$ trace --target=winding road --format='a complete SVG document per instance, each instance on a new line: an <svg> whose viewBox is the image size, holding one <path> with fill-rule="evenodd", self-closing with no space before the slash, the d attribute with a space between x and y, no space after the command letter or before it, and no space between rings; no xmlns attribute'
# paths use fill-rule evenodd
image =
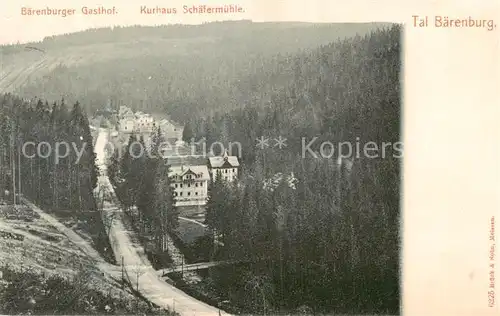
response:
<svg viewBox="0 0 500 316"><path fill-rule="evenodd" d="M182 291L160 279L158 272L153 269L151 265L140 246L135 245L132 241L128 231L124 227L121 216L118 216L111 222L110 233L110 242L117 260L122 259L124 269L131 283L146 299L159 306L166 309L174 310L182 315L196 316L201 315L230 315L216 307L211 306L188 295ZM95 151L98 165L100 169L100 174L98 184L99 187L105 187L107 192L115 194L107 175L106 160L106 145L108 141L109 131L101 128L99 131L95 146ZM122 210L117 210L117 206L107 205L112 209L114 208L119 215L123 214Z"/></svg>

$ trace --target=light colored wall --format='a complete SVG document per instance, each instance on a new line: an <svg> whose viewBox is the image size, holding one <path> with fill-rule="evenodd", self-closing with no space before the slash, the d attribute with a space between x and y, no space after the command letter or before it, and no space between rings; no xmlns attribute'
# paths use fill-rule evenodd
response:
<svg viewBox="0 0 500 316"><path fill-rule="evenodd" d="M217 170L221 172L222 179L227 181L230 182L234 181L237 177L238 175L238 168L234 167L232 168L213 168L212 171L212 178L215 179L217 174Z"/></svg>
<svg viewBox="0 0 500 316"><path fill-rule="evenodd" d="M141 117L136 119L135 128L136 126L136 132L152 132L153 126L154 121L152 117Z"/></svg>
<svg viewBox="0 0 500 316"><path fill-rule="evenodd" d="M120 121L120 131L125 132L130 132L134 131L135 127L135 123L134 120L125 119Z"/></svg>
<svg viewBox="0 0 500 316"><path fill-rule="evenodd" d="M181 180L175 180L171 185L175 193L176 205L205 205L208 195L208 180L194 179L193 183L186 183Z"/></svg>
<svg viewBox="0 0 500 316"><path fill-rule="evenodd" d="M167 138L171 138L182 139L182 136L183 128L175 126L175 125L169 122L167 123L163 123L161 126L162 131L163 131Z"/></svg>
<svg viewBox="0 0 500 316"><path fill-rule="evenodd" d="M206 197L208 192L207 190L208 182L207 180L203 180L201 181L195 181L195 182L191 184L179 182L172 183L174 190L178 195L176 196L186 198L190 197L194 198L199 197ZM180 195L182 192L182 196ZM187 194L190 193L190 195Z"/></svg>

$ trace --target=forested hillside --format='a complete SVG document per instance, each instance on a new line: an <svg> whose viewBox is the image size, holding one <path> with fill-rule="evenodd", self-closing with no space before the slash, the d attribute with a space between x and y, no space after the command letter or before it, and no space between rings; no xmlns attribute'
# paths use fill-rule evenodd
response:
<svg viewBox="0 0 500 316"><path fill-rule="evenodd" d="M0 97L0 179L1 195L6 190L20 192L40 206L55 210L73 210L88 211L96 209L93 193L97 183L97 170L95 164L95 156L87 116L77 102L72 106L68 106L63 100L50 106L47 102L41 101L29 103L19 98L9 94L5 94Z"/></svg>
<svg viewBox="0 0 500 316"><path fill-rule="evenodd" d="M197 26L172 26L161 28L134 28L134 43L127 36L128 29L98 30L46 40L38 45L46 52L27 52L49 56L35 72L49 68L42 76L19 76L19 90L26 97L36 95L59 100L63 94L68 102L78 99L90 113L110 100L113 105L125 104L149 112L163 112L186 124L184 140L205 138L208 144L237 142L242 145L240 180L231 185L217 180L210 185L206 222L220 237L219 251L206 251L218 256L215 260L244 259L252 263L211 270L208 283L220 300L228 300L245 312L266 315L291 312L397 314L399 310L400 242L401 86L402 27L396 25L382 29L372 24L346 25L274 24L239 22ZM169 167L157 161L115 157L110 166L110 176L125 206L135 205L148 220L146 228L156 228L162 233L170 228L157 226L159 219L176 216L170 192L158 192L158 187L169 188L168 181L155 184L156 179L165 178ZM0 124L6 128L0 135L38 135L52 144L62 135L78 141L78 135L88 140L85 118L79 105L75 105L72 112L65 112L57 105L50 113L46 104L30 105L5 95L2 111L8 115ZM78 169L65 160L59 169L51 161L21 161L28 182L22 185L34 199L55 207L75 204L72 193L54 196L54 187L71 192L77 188L87 196L94 185L93 165ZM338 146L331 155L314 157L303 147L315 138L310 150L319 152L323 142L352 144L352 157L338 160ZM280 173L294 176L294 186L284 181L269 189L263 183ZM51 49L68 56L66 64L52 69L44 63L55 64ZM369 141L377 145L377 157L369 157L364 149ZM255 147L260 136L270 138L268 148ZM275 147L273 138L286 138L286 147ZM15 57L18 47L5 47L3 51ZM136 186L138 176L150 180ZM8 139L4 138L0 144L8 151ZM40 188L40 175L43 182L48 188ZM163 32L165 37L150 34Z"/></svg>
<svg viewBox="0 0 500 316"><path fill-rule="evenodd" d="M0 79L0 90L15 91L27 98L35 96L49 100L60 100L63 96L71 105L78 100L90 115L109 102L115 105L126 105L149 112L167 113L176 121L184 122L195 113L202 115L238 108L248 103L257 100L263 104L268 101L272 91L282 86L290 78L291 58L300 50L309 51L341 38L363 35L383 25L374 23L360 24L261 23L242 21L234 22L228 21L194 26L180 25L149 27L142 26L88 30L83 32L47 38L39 43L0 47L2 72Z"/></svg>
<svg viewBox="0 0 500 316"><path fill-rule="evenodd" d="M400 159L402 155L400 142L401 76L401 27L395 27L325 45L315 51L295 57L290 70L294 75L283 90L277 91L265 109L259 108L258 102L227 113L194 121L188 126L194 137L206 137L209 145L215 141L241 142L244 167L239 186L216 181L211 185L206 222L220 233L226 258L251 258L254 264L224 269L213 277L221 293L247 310L259 313L286 311L305 305L317 312L376 313L399 313L400 235ZM312 148L317 152L322 141L360 143L362 153L338 164L337 152L330 157L303 155L302 137L307 138L306 144L316 135L318 139ZM273 190L264 189L263 182L278 172L295 174L295 187L283 181ZM255 146L257 136L276 137L280 135L288 139L286 148L271 147L262 150ZM379 145L378 157L367 157L362 148L369 141ZM391 144L382 158L380 150L383 142Z"/></svg>
<svg viewBox="0 0 500 316"><path fill-rule="evenodd" d="M81 223L92 240L95 247L112 263L115 259L109 252L109 243L94 196L94 190L97 185L98 171L95 162L95 154L87 116L78 102L70 105L61 100L50 105L47 101L28 102L11 94L2 94L0 98L0 200L4 199L12 203L15 195L17 204L23 204L21 196L36 204L48 213L71 218Z"/></svg>

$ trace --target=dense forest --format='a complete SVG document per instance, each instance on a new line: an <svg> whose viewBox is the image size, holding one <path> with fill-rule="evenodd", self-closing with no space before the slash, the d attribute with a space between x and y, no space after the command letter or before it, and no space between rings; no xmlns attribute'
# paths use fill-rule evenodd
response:
<svg viewBox="0 0 500 316"><path fill-rule="evenodd" d="M389 142L396 145L400 140L400 108L401 30L398 26L326 45L313 52L296 56L291 69L293 77L282 91L277 91L266 108L250 105L234 111L195 120L189 124L190 137L205 137L209 143L216 141L229 141L242 143L244 168L238 184L229 185L216 179L210 188L206 223L218 232L223 243L223 259L252 259L252 264L215 271L212 276L221 294L248 310L259 313L271 313L293 309L305 305L317 312L397 313L399 308L400 240L400 153L393 148L385 157L372 158L364 156L338 159L338 153L328 159L302 155L302 136L310 140L317 135L316 152L321 141L360 143L374 142L378 144ZM255 141L260 135L275 137L282 135L289 140L286 149L270 148L256 150ZM294 175L294 184L282 180L272 188L263 185L267 179L278 173Z"/></svg>
<svg viewBox="0 0 500 316"><path fill-rule="evenodd" d="M60 210L91 211L96 209L93 191L97 184L97 170L92 138L86 113L82 109L78 102L71 106L67 105L64 101L50 105L42 100L34 101L25 101L10 94L5 94L1 96L0 115L0 185L2 189L0 194L4 194L6 190L22 194L42 207L46 207L53 210ZM60 155L55 155L58 148Z"/></svg>
<svg viewBox="0 0 500 316"><path fill-rule="evenodd" d="M217 142L239 142L242 146L242 168L239 181L229 184L216 178L209 187L206 222L224 244L215 251L202 252L217 255L208 259L237 259L252 263L212 270L210 277L214 291L246 312L269 314L302 310L320 313L399 313L400 237L400 160L402 156L400 139L401 91L401 29L398 25L363 35L339 40L312 51L296 53L293 57L278 55L268 60L265 75L251 75L237 80L248 83L256 94L239 107L212 111L213 116L199 111L192 114L184 129L184 140L205 138L207 145ZM136 161L124 157L111 163L110 172L125 174L116 183L122 183L122 199L140 208L141 188L136 185L151 177L158 165L149 168L145 157ZM319 158L303 154L303 139L312 140L316 136L317 140L310 148L318 153L322 142L359 144L363 149L370 142L382 147L384 143L392 145L376 157L356 153L340 159L338 152ZM272 147L260 149L254 146L259 136L273 137L284 136L287 140L287 148ZM292 181L277 181L273 187L264 185L279 174L292 176ZM279 78L284 83L282 88L272 87L262 78ZM136 176L129 172L131 163L140 165ZM163 209L167 214L174 209L171 205ZM218 96L207 95L207 103ZM142 214L147 214L147 208L143 208Z"/></svg>
<svg viewBox="0 0 500 316"><path fill-rule="evenodd" d="M152 138L148 149L142 136L131 134L122 156L118 148L113 152L108 167L108 177L121 204L136 223L139 228L140 237L151 237L152 248L147 250L156 253L162 253L165 242L166 234L173 232L178 225L178 213L174 203L174 194L170 184L168 161L161 158L161 144L165 142L164 136L158 127ZM144 153L143 150L147 150L149 154Z"/></svg>
<svg viewBox="0 0 500 316"><path fill-rule="evenodd" d="M79 101L90 115L108 103L114 106L125 105L145 111L168 114L176 121L183 123L195 113L202 115L239 108L245 104L266 103L273 91L285 85L294 66L291 60L298 50L308 51L341 38L365 34L386 24L368 23L362 24L260 23L246 21L227 21L200 25L173 25L153 27L137 26L133 27L98 29L48 38L39 43L0 47L5 77L0 80L0 88L12 89L25 97L39 97L50 100L60 100L63 96L69 103Z"/></svg>
<svg viewBox="0 0 500 316"><path fill-rule="evenodd" d="M62 94L69 101L83 99L70 110L56 104L51 111L47 103L29 104L6 94L2 102L0 143L3 161L8 161L0 180L8 187L12 187L12 169L19 146L10 144L9 134L28 141L28 136L54 144L62 137L82 142L88 140L84 108L91 113L108 101L113 105L124 104L148 112L162 112L185 124L184 140L204 138L209 145L215 142L239 142L242 146L240 179L231 185L217 179L210 185L206 222L218 235L222 243L213 259L242 259L252 263L212 270L210 276L214 291L245 312L272 314L303 309L317 313L399 313L400 252L401 64L401 26L378 29L373 24L284 26L253 23L234 23L234 28L222 27L216 23L193 27L171 26L161 29L135 27L137 35L144 31L162 33L171 50L157 50L147 37L136 37L143 51L138 55L116 58L97 56L96 62L57 66L40 81L33 79L17 89L27 96L41 96L59 100ZM109 176L122 203L130 209L137 208L144 230L153 233L159 247L165 232L175 228L177 215L168 178L168 161L152 159L145 155L138 159L114 154L109 169ZM80 201L77 196L91 197L95 181L91 154L82 156L84 166L74 166L71 154L56 167L51 159L24 159L18 164L23 175L22 192L44 206L90 208L94 201ZM318 151L324 142L358 144L362 147L371 141L380 147L390 142L384 157L353 156L339 159L337 150L326 158L303 155L304 144L315 138L312 151ZM126 34L125 29L118 28L45 39L39 46L47 51L67 45L85 46L93 36L103 36L95 42L102 45L112 42L113 34ZM256 148L256 139L262 137L286 137L287 147ZM263 185L278 174L292 175L294 182L279 181L272 187ZM118 54L129 49L124 35L124 43L106 51ZM131 144L136 140L144 145L144 140L132 135L125 153L135 152ZM159 130L149 150L154 151L162 136ZM210 35L218 26L224 29L223 35L216 37ZM14 53L17 47L4 47Z"/></svg>
<svg viewBox="0 0 500 316"><path fill-rule="evenodd" d="M81 223L93 241L95 247L109 262L114 263L114 259L94 195L98 175L92 137L87 116L77 101L74 105L67 105L64 100L50 104L39 99L27 101L10 94L2 94L0 98L0 199L8 200L12 203L22 204L21 195L48 212L57 216L70 216Z"/></svg>

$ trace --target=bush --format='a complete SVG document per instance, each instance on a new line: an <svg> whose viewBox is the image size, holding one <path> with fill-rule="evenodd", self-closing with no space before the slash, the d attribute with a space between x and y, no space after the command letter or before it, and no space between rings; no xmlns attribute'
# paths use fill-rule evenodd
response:
<svg viewBox="0 0 500 316"><path fill-rule="evenodd" d="M42 314L108 314L123 315L128 314L139 315L174 315L174 313L160 309L139 298L134 298L128 294L123 297L114 297L111 292L105 293L88 286L92 280L91 274L82 273L70 279L56 275L47 277L30 271L17 271L7 266L0 267L2 279L0 286L0 314L17 314L21 313Z"/></svg>

